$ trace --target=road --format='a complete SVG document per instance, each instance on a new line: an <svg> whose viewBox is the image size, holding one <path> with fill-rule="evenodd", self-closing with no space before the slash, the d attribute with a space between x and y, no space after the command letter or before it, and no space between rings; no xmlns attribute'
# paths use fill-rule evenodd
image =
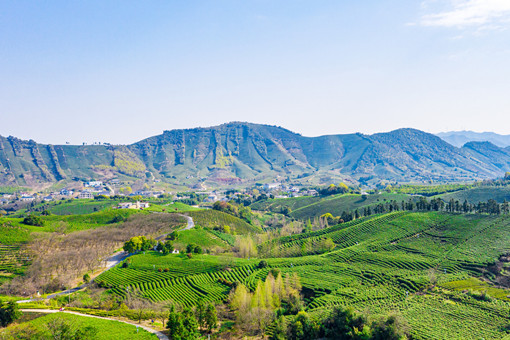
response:
<svg viewBox="0 0 510 340"><path fill-rule="evenodd" d="M120 251L115 253L108 257L105 268L100 274L114 267L120 263L128 257L132 255L124 251ZM45 299L51 299L63 295L71 294L84 288L91 283L85 283L81 285L61 292L49 295ZM189 216L178 214L187 220L187 226L180 231L192 229L195 225L193 219ZM38 299L34 299L22 300L17 301L17 303L27 303L39 300L43 300L43 297ZM156 238L156 240L162 240L169 234L167 233ZM93 278L90 282L94 282Z"/></svg>
<svg viewBox="0 0 510 340"><path fill-rule="evenodd" d="M153 329L147 326L137 324L137 323L121 320L113 319L115 318L101 317L92 315L84 314L72 311L61 311L57 310L37 309L19 309L24 312L31 313L29 312L38 313L65 313L94 318L109 320L121 322L132 325L137 326L151 333L156 335L160 340L170 340L167 336L161 332Z"/></svg>

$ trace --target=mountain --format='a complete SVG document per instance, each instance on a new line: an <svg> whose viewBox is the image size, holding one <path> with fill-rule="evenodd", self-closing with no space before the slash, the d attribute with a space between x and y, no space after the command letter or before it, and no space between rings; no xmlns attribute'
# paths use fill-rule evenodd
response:
<svg viewBox="0 0 510 340"><path fill-rule="evenodd" d="M486 132L460 131L452 131L448 132L438 133L437 136L441 138L447 142L455 146L460 147L467 143L472 141L481 142L490 142L493 144L503 148L510 147L510 135L502 135L491 132Z"/></svg>
<svg viewBox="0 0 510 340"><path fill-rule="evenodd" d="M10 137L0 137L0 185L41 186L61 181L77 181L118 177L142 181L157 179L170 184L191 187L203 184L214 186L275 180L291 180L311 184L327 184L340 180L355 183L373 183L383 180L404 182L435 181L460 181L496 177L510 170L510 151L489 143L469 143L460 148L454 146L434 135L413 129L404 129L370 135L352 134L305 137L280 127L247 123L234 122L212 127L164 131L161 135L154 136L130 145L45 145Z"/></svg>

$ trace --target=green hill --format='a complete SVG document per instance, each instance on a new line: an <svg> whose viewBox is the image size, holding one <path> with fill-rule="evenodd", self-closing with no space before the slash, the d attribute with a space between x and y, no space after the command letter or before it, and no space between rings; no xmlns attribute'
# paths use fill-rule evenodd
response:
<svg viewBox="0 0 510 340"><path fill-rule="evenodd" d="M248 223L241 219L223 212L211 209L207 209L208 210L189 211L185 213L187 215L193 218L195 224L205 228L212 228L218 227L229 226L232 233L241 234L259 233L261 229Z"/></svg>
<svg viewBox="0 0 510 340"><path fill-rule="evenodd" d="M349 180L354 182L373 183L383 180L392 180L401 182L436 181L467 181L475 179L496 177L510 170L510 152L489 143L469 143L458 149L436 136L415 129L404 129L370 135L354 134L305 137L280 127L256 124L234 122L213 127L166 131L160 135L148 138L131 145L45 145L10 137L0 137L0 186L8 187L17 186L37 187L61 181L76 181L94 179L105 179L121 175L136 179L156 178L176 186L194 186L201 183L201 178L210 184L219 185L270 181L278 176L309 184L327 184L339 180Z"/></svg>
<svg viewBox="0 0 510 340"><path fill-rule="evenodd" d="M462 203L466 200L472 204L476 204L480 202L486 202L490 199L494 199L499 203L503 203L505 200L510 202L510 186L500 187L483 186L451 193L436 196L441 198L447 202L452 199L457 200Z"/></svg>
<svg viewBox="0 0 510 340"><path fill-rule="evenodd" d="M411 196L403 194L384 193L367 195L351 194L336 195L324 197L304 197L267 200L254 203L250 207L254 210L270 211L280 213L283 207L289 207L291 210L290 217L303 220L320 216L326 213L330 213L334 216L339 216L344 212L351 212L357 209L363 209L364 207L376 205L380 203L390 202L395 200L400 205L402 201L406 202L410 199L416 199Z"/></svg>

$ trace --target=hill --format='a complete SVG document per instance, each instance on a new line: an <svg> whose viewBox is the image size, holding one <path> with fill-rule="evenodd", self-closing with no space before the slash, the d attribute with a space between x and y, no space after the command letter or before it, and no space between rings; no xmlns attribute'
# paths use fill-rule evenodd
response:
<svg viewBox="0 0 510 340"><path fill-rule="evenodd" d="M464 202L465 200L469 203L473 204L477 204L480 202L486 202L490 199L495 199L498 203L502 203L506 200L507 202L510 201L510 187L506 186L498 187L486 186L482 186L445 194L439 195L438 196L447 202L452 199L457 200L460 202Z"/></svg>
<svg viewBox="0 0 510 340"><path fill-rule="evenodd" d="M444 140L449 143L457 147L460 147L469 142L475 141L482 142L486 141L496 145L503 148L510 146L510 135L502 135L491 132L484 132L462 131L452 131L448 132L444 132L436 134L436 135Z"/></svg>
<svg viewBox="0 0 510 340"><path fill-rule="evenodd" d="M134 255L128 268L120 265L98 277L98 282L120 297L126 295L125 287L139 289L145 298L155 302L174 301L184 306L195 306L200 300L220 303L226 299L231 289L230 283L238 281L254 291L259 281L265 279L269 271L280 272L286 277L296 272L301 279L306 302L305 309L311 319L322 320L334 306L349 306L358 311L369 311L374 316L397 311L408 324L413 339L459 339L476 338L497 339L506 335L507 317L510 306L508 291L489 283L496 276L486 269L501 255L510 250L506 241L510 235L510 221L508 216L459 215L436 212L420 213L396 212L355 221L317 231L272 239L259 245L259 256L266 256L267 267L258 265L260 260L207 255L198 255L188 258L183 255L163 255L153 252ZM318 255L316 246L324 239L332 241L335 248ZM294 316L286 316L288 322L292 322ZM170 268L166 272L160 268Z"/></svg>
<svg viewBox="0 0 510 340"><path fill-rule="evenodd" d="M244 183L265 182L278 178L282 180L288 179L308 184L329 184L338 180L367 183L389 180L404 182L433 181L462 181L499 176L510 169L510 152L495 145L470 144L460 148L451 145L434 135L413 129L401 129L390 132L371 135L353 134L305 137L280 127L247 123L234 122L213 127L166 131L162 134L126 146L118 145L45 145L10 137L0 137L0 187L25 186L31 187L47 185L60 181L76 181L94 179L106 179L121 175L129 178L145 180L152 178L175 185L192 187L204 183L216 186Z"/></svg>

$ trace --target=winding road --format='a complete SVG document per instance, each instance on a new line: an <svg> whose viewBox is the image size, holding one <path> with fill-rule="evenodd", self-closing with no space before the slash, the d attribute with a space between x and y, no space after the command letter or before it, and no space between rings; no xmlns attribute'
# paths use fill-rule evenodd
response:
<svg viewBox="0 0 510 340"><path fill-rule="evenodd" d="M56 313L65 313L77 315L79 316L95 318L108 320L121 322L139 327L151 333L156 335L160 340L170 340L167 336L161 332L153 329L147 326L142 325L132 322L105 317L96 316L87 314L84 314L72 311L61 311L57 310L39 309L19 309L23 312L30 313L30 312L35 313L49 313L47 314Z"/></svg>

